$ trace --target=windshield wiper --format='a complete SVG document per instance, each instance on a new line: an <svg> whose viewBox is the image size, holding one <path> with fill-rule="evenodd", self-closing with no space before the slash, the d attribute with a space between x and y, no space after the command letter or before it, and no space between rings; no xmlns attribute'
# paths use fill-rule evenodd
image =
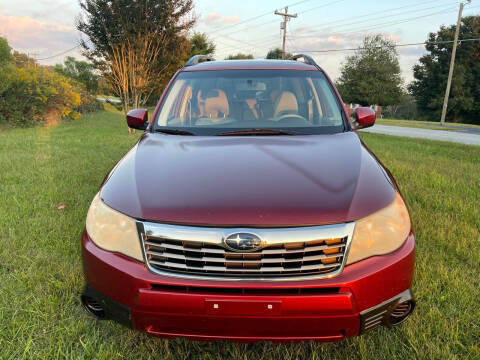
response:
<svg viewBox="0 0 480 360"><path fill-rule="evenodd" d="M280 129L261 129L253 128L251 129L246 129L223 132L216 135L219 136L229 136L262 135L294 135L298 134L298 132L282 130Z"/></svg>
<svg viewBox="0 0 480 360"><path fill-rule="evenodd" d="M160 129L155 129L155 132L159 132L167 134L176 135L183 135L194 136L195 134L191 132L184 130L174 129L162 128L158 128Z"/></svg>

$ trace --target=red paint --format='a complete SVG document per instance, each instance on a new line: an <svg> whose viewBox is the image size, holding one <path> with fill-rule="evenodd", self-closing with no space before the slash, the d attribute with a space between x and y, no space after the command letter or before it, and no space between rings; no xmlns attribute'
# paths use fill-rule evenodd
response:
<svg viewBox="0 0 480 360"><path fill-rule="evenodd" d="M226 226L289 226L314 225L352 221L370 214L390 204L394 200L395 189L382 168L363 146L354 131L333 135L321 135L278 137L191 137L146 133L139 142L137 147L126 155L103 186L101 195L106 204L134 218L163 222Z"/></svg>
<svg viewBox="0 0 480 360"><path fill-rule="evenodd" d="M391 174L351 129L351 123L338 91L325 73L334 90L349 126L346 132L336 135L228 137L176 136L150 132L151 123L138 142L109 173L101 188L101 196L107 205L136 219L178 224L230 227L277 227L315 225L356 221L385 207L393 201L397 186ZM241 342L267 340L284 342L308 340L335 341L358 334L360 327L359 313L390 299L411 287L414 267L414 237L411 233L401 248L390 254L370 258L348 266L336 277L317 280L287 281L210 281L177 278L153 274L139 261L98 248L84 231L82 238L82 251L85 277L88 285L114 300L130 308L132 327L152 335L171 338L180 336L196 340L213 340L224 339ZM207 62L181 69L167 85L153 115L155 119L170 86L181 71L207 71L241 69L275 69L323 71L315 66L293 61L227 61L223 62ZM356 112L356 123L362 127L374 125L375 115L371 109L359 108ZM146 110L134 110L127 115L129 126L141 128L147 119Z"/></svg>
<svg viewBox="0 0 480 360"><path fill-rule="evenodd" d="M146 109L135 109L128 112L126 117L128 126L132 128L139 128L143 126L146 122L148 117L148 113Z"/></svg>
<svg viewBox="0 0 480 360"><path fill-rule="evenodd" d="M395 296L411 286L414 262L414 238L412 233L401 248L390 254L371 258L346 267L340 275L330 279L293 281L246 281L234 282L179 279L153 274L146 269L144 264L121 255L102 250L95 245L84 230L82 238L82 247L85 275L87 283L105 295L131 308L132 322L135 328L155 336L170 337L180 336L198 340L210 340L223 339L246 342L265 340L280 341L299 341L309 339L320 341L336 341L358 334L360 322L359 317L360 312ZM221 291L225 288L254 289L279 289L280 295L258 295L226 294ZM301 289L322 288L324 292L317 294L281 295L281 289ZM195 292L155 289L150 284L195 287ZM275 314L262 313L260 307L272 303ZM213 302L223 307L218 314L207 308ZM247 303L236 314L232 304ZM211 290L202 292L203 287ZM221 304L231 304L226 308ZM218 289L218 294L213 289Z"/></svg>
<svg viewBox="0 0 480 360"><path fill-rule="evenodd" d="M259 297L244 299L235 298L218 295L210 298L205 298L201 295L201 300L204 304L204 308L202 312L208 315L219 316L231 316L235 317L242 316L256 316L263 317L280 316L284 310L282 304L282 300L274 300L270 298ZM158 296L156 293L148 295L151 296Z"/></svg>
<svg viewBox="0 0 480 360"><path fill-rule="evenodd" d="M374 125L376 118L376 114L374 110L368 107L360 107L356 109L354 114L356 121L358 125L358 129L370 127Z"/></svg>
<svg viewBox="0 0 480 360"><path fill-rule="evenodd" d="M227 61L215 61L203 62L196 65L183 68L182 71L207 71L230 70L246 70L250 69L263 70L306 70L315 71L319 70L315 66L309 65L299 61L289 61L267 60L243 60L233 61L229 60Z"/></svg>

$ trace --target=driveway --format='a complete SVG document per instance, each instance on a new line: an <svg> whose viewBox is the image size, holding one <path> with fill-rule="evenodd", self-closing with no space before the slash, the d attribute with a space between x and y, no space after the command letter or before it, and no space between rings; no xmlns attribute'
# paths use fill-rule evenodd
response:
<svg viewBox="0 0 480 360"><path fill-rule="evenodd" d="M370 128L359 130L364 132L374 133L397 136L428 139L433 140L455 142L464 144L480 146L480 134L443 130L434 130L409 127L403 127L383 125L377 124Z"/></svg>

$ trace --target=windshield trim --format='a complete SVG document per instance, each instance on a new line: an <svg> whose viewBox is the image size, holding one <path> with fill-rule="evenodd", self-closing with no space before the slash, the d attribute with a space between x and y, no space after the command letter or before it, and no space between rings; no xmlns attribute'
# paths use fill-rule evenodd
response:
<svg viewBox="0 0 480 360"><path fill-rule="evenodd" d="M343 126L337 126L309 127L286 127L264 128L260 128L263 130L271 130L279 133L278 134L269 134L267 133L263 134L229 135L230 136L298 136L321 135L332 135L345 132ZM209 127L205 126L199 127L173 127L159 126L157 129L152 131L158 134L172 136L193 136L189 134L175 134L176 131L182 132L185 131L197 136L222 136L226 137L224 133L241 131L244 130L247 132L252 129L246 128L239 128L237 127L233 128ZM284 132L284 134L280 134L279 132ZM165 133L161 132L165 130ZM172 133L167 133L168 131Z"/></svg>
<svg viewBox="0 0 480 360"><path fill-rule="evenodd" d="M282 131L299 133L292 136L337 134L338 133L353 131L348 120L348 115L346 112L345 107L337 90L329 76L325 73L323 69L318 66L313 69L254 69L250 68L240 69L198 69L194 71L187 71L183 68L178 71L171 80L161 96L160 100L151 122L151 132L155 132L160 133L161 129L176 131L184 131L192 133L199 136L215 136L222 132L237 131L243 129L248 130L248 128L230 127L189 127L181 126L183 127L162 126L158 125L158 120L165 104L165 101L178 78L183 73L221 71L232 71L239 72L256 70L269 71L287 70L292 72L303 71L318 71L325 77L327 84L334 95L335 101L339 109L342 120L342 125L334 126L310 127L276 127L271 129ZM192 136L190 135L174 134L174 136ZM268 130L270 128L261 128ZM246 135L237 135L241 137ZM286 136L284 135L276 135L279 136Z"/></svg>

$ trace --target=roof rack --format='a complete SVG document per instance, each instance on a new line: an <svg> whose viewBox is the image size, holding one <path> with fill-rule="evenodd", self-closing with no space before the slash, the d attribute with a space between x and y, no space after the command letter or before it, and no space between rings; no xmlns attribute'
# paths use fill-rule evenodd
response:
<svg viewBox="0 0 480 360"><path fill-rule="evenodd" d="M185 65L185 67L190 66L196 65L200 63L201 62L214 61L216 60L212 57L208 55L195 55L189 59Z"/></svg>
<svg viewBox="0 0 480 360"><path fill-rule="evenodd" d="M297 59L303 58L305 63L311 65L312 65L318 68L319 67L315 61L314 62L313 58L308 55L304 54L297 54L293 56L292 55L291 60L297 61Z"/></svg>

